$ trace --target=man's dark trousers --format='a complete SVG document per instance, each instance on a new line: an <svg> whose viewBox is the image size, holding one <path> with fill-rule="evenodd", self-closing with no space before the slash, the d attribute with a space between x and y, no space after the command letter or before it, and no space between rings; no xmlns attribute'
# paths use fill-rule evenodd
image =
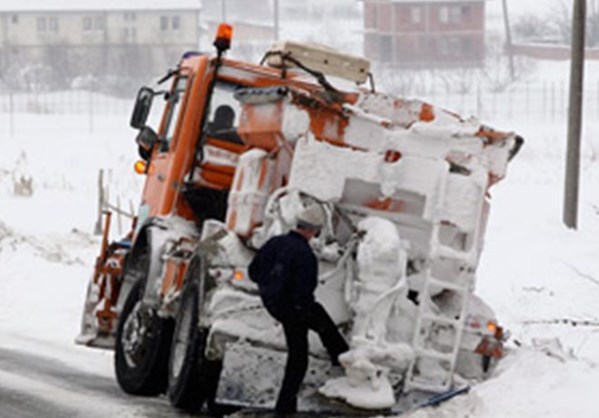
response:
<svg viewBox="0 0 599 418"><path fill-rule="evenodd" d="M283 383L278 398L275 409L277 413L294 413L297 409L297 394L306 373L308 364L308 329L317 332L331 359L332 365L338 365L338 355L350 349L334 323L326 311L318 302L314 302L309 311L301 318L288 317L276 318L282 323L288 348L288 354Z"/></svg>

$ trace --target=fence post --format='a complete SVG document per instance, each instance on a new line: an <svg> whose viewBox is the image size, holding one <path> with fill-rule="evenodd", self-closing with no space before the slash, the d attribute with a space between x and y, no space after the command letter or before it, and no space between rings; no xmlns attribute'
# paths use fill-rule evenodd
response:
<svg viewBox="0 0 599 418"><path fill-rule="evenodd" d="M103 182L104 170L100 168L98 176L98 212L97 219L94 231L94 235L102 235L102 216L105 197L104 194L104 187Z"/></svg>
<svg viewBox="0 0 599 418"><path fill-rule="evenodd" d="M544 120L546 120L547 114L547 83L545 80L543 83L542 104L543 102L543 113L542 115Z"/></svg>
<svg viewBox="0 0 599 418"><path fill-rule="evenodd" d="M529 82L528 80L525 84L525 101L526 115L527 119L530 119L529 97Z"/></svg>
<svg viewBox="0 0 599 418"><path fill-rule="evenodd" d="M480 82L479 82L477 86L477 104L476 102L477 108L477 113L478 117L482 119L484 116L482 114L483 109L482 108L482 96Z"/></svg>
<svg viewBox="0 0 599 418"><path fill-rule="evenodd" d="M9 90L9 130L10 136L14 136L15 131L14 124L14 99L13 92Z"/></svg>
<svg viewBox="0 0 599 418"><path fill-rule="evenodd" d="M556 100L555 93L555 83L556 82L552 81L551 86L551 120L554 121L555 119L555 105L556 107L555 100Z"/></svg>
<svg viewBox="0 0 599 418"><path fill-rule="evenodd" d="M122 234L122 210L121 206L120 197L118 194L116 199L117 209L117 213L118 231L120 237Z"/></svg>
<svg viewBox="0 0 599 418"><path fill-rule="evenodd" d="M559 110L562 117L562 118L567 120L568 116L568 106L566 102L565 93L565 83L563 80L560 84L560 89L559 93L560 98L558 103L560 104L560 108Z"/></svg>
<svg viewBox="0 0 599 418"><path fill-rule="evenodd" d="M93 121L94 123L93 116L93 93L90 89L89 92L88 98L89 98L88 102L89 122L89 132L92 133L94 128Z"/></svg>

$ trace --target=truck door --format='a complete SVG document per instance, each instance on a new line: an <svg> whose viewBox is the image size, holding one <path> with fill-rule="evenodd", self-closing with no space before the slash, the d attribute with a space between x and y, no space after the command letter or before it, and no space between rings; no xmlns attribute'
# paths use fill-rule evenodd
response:
<svg viewBox="0 0 599 418"><path fill-rule="evenodd" d="M240 154L247 149L237 130L241 115L241 106L234 96L235 91L241 86L235 84L218 81L215 86L208 108L207 120L202 140L203 144L199 149L197 157L198 164L193 179L193 187L187 190L185 196L193 211L200 222L206 219L216 219L224 221L227 209L228 194L232 183Z"/></svg>
<svg viewBox="0 0 599 418"><path fill-rule="evenodd" d="M173 185L175 184L171 161L173 155L172 151L174 139L178 133L182 113L185 105L184 100L186 91L188 87L188 76L180 75L174 81L171 91L164 96L163 106L156 106L151 111L156 112L162 112L163 116L158 132L159 142L149 164L139 217L140 226L147 216L168 215L173 208L175 195Z"/></svg>

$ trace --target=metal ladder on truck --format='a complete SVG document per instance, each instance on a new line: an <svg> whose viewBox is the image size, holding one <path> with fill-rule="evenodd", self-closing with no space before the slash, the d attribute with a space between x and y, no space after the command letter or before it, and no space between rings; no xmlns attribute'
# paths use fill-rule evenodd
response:
<svg viewBox="0 0 599 418"><path fill-rule="evenodd" d="M430 256L424 272L423 286L419 296L419 305L413 341L414 359L408 371L404 385L405 392L415 389L431 392L445 392L453 386L455 369L466 320L469 299L475 284L475 273L478 257L477 245L481 231L481 223L485 208L486 180L479 181L480 193L472 208L473 218L469 249L457 249L441 242L440 234L444 224L448 224L447 213L439 213L440 209L446 209L445 201L449 184L458 175L447 172L440 173L438 181L438 199L432 203L432 230L430 240ZM454 305L453 316L444 315L439 311L435 312L432 296L442 290L451 291L459 302ZM454 267L447 274L447 266Z"/></svg>

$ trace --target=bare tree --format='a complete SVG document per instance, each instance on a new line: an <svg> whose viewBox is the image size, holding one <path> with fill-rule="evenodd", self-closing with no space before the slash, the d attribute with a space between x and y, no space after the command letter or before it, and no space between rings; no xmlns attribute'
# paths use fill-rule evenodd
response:
<svg viewBox="0 0 599 418"><path fill-rule="evenodd" d="M563 43L570 44L572 39L572 1L556 0L556 3L546 19L553 34ZM586 0L586 15L585 45L591 47L599 45L599 0Z"/></svg>

